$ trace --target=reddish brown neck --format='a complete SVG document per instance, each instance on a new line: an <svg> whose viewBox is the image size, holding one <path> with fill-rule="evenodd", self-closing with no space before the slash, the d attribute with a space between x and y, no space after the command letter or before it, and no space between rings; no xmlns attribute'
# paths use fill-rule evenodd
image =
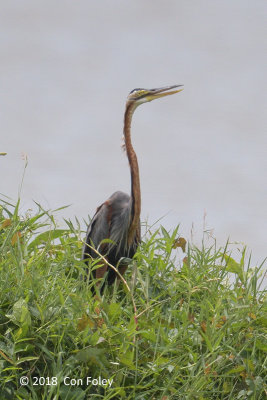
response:
<svg viewBox="0 0 267 400"><path fill-rule="evenodd" d="M131 122L133 113L136 107L135 107L134 103L127 103L124 118L124 130L125 146L130 168L131 176L131 187L132 209L132 219L129 230L128 235L128 244L132 244L136 231L139 226L140 215L141 211L141 194L139 173L139 169L138 164L137 157L132 145L131 140Z"/></svg>

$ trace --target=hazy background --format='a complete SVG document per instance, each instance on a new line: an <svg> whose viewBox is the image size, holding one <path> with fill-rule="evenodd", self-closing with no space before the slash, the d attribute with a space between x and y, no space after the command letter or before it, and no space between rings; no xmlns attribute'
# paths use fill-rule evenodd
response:
<svg viewBox="0 0 267 400"><path fill-rule="evenodd" d="M51 209L68 204L72 205L58 214L58 219L77 216L81 220L93 214L96 208L116 190L130 191L128 162L120 147L125 100L129 91L136 87L150 88L173 84L185 84L184 92L141 106L135 113L133 123L133 142L139 159L142 190L142 220L148 219L151 224L165 215L161 222L169 230L180 223L180 233L196 242L202 238L204 214L206 229L211 229L219 244L224 244L227 238L247 244L253 252L255 262L261 261L267 254L267 197L266 180L267 162L266 115L267 101L266 78L267 58L266 1L226 0L170 0L56 1L1 1L0 22L0 151L9 153L0 159L0 192L16 201L24 167L23 154L27 154L28 162L22 193L22 212L34 206L32 199Z"/></svg>

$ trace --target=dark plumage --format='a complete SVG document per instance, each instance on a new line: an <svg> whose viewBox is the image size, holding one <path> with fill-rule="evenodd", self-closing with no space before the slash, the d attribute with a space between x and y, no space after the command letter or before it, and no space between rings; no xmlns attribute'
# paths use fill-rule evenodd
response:
<svg viewBox="0 0 267 400"><path fill-rule="evenodd" d="M87 230L86 241L83 251L83 258L85 261L88 257L97 258L98 256L93 249L87 246L87 244L92 245L104 256L106 256L109 263L116 267L121 258L133 258L140 240L140 224L135 233L134 239L130 246L128 246L127 239L127 235L131 221L132 211L132 203L129 195L120 191L116 191L106 202L99 206ZM109 285L113 283L116 277L116 272L112 269L108 267L107 282ZM107 269L107 267L105 266L93 271L94 278L103 276ZM127 266L122 259L119 268L119 272L123 274ZM105 239L110 239L112 243L100 243Z"/></svg>

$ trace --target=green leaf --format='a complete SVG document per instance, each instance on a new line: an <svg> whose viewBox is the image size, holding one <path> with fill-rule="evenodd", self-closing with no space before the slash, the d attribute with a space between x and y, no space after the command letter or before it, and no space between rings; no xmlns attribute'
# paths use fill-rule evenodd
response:
<svg viewBox="0 0 267 400"><path fill-rule="evenodd" d="M211 343L211 342L208 337L204 332L200 331L201 336L203 337L210 352L212 353L213 351L213 347Z"/></svg>
<svg viewBox="0 0 267 400"><path fill-rule="evenodd" d="M59 390L60 396L60 398L67 400L84 400L86 395L86 393L79 387L67 386L62 383Z"/></svg>
<svg viewBox="0 0 267 400"><path fill-rule="evenodd" d="M258 326L263 326L261 327L267 328L267 318L263 316L256 319L258 320L255 320L255 324Z"/></svg>
<svg viewBox="0 0 267 400"><path fill-rule="evenodd" d="M135 370L136 368L133 362L134 354L134 352L128 351L121 355L119 357L119 361L123 364L125 365L132 370Z"/></svg>
<svg viewBox="0 0 267 400"><path fill-rule="evenodd" d="M58 238L63 236L64 234L69 233L69 230L61 229L54 229L56 230L51 230L44 232L40 234L28 245L28 249L31 250L43 243L51 242L52 241Z"/></svg>
<svg viewBox="0 0 267 400"><path fill-rule="evenodd" d="M116 320L121 314L121 305L118 303L111 303L108 307L108 314L112 322L115 318Z"/></svg>
<svg viewBox="0 0 267 400"><path fill-rule="evenodd" d="M31 316L29 311L28 308L27 302L22 298L21 297L13 306L13 310L12 314L5 315L13 322L19 326L27 325L30 326L31 324Z"/></svg>
<svg viewBox="0 0 267 400"><path fill-rule="evenodd" d="M39 357L30 356L28 357L23 357L19 358L19 359L16 363L16 365L18 365L22 363L31 361L39 359Z"/></svg>
<svg viewBox="0 0 267 400"><path fill-rule="evenodd" d="M236 262L234 259L229 256L225 254L222 254L223 257L226 262L226 271L237 274L242 283L244 282L244 276L243 263L241 259L241 263Z"/></svg>
<svg viewBox="0 0 267 400"><path fill-rule="evenodd" d="M27 224L28 226L32 226L36 221L45 215L45 212L43 212L39 214L33 217L32 217L27 220ZM38 225L38 229L40 226L41 225ZM47 225L46 223L44 226Z"/></svg>
<svg viewBox="0 0 267 400"><path fill-rule="evenodd" d="M161 231L165 239L170 239L170 236L166 229L162 226L160 227L161 229Z"/></svg>
<svg viewBox="0 0 267 400"><path fill-rule="evenodd" d="M141 336L155 343L156 343L157 339L157 335L151 330L147 331L142 331L138 333L142 335Z"/></svg>
<svg viewBox="0 0 267 400"><path fill-rule="evenodd" d="M244 366L240 365L241 366L238 366L226 372L226 375L237 374L244 371L246 368Z"/></svg>
<svg viewBox="0 0 267 400"><path fill-rule="evenodd" d="M16 339L19 339L25 337L29 330L31 326L31 315L28 309L28 306L26 301L22 298L16 302L13 306L13 310L12 314L5 315L12 321L12 322L19 326L19 328L16 332Z"/></svg>
<svg viewBox="0 0 267 400"><path fill-rule="evenodd" d="M222 340L224 338L225 334L224 330L222 330L222 331L215 342L213 348L214 346L214 350L215 350L219 347Z"/></svg>
<svg viewBox="0 0 267 400"><path fill-rule="evenodd" d="M86 348L80 351L76 354L76 358L77 360L82 362L87 363L97 364L103 367L105 366L109 366L109 364L105 356L106 352L106 350L105 349L93 348L89 347L91 348Z"/></svg>
<svg viewBox="0 0 267 400"><path fill-rule="evenodd" d="M258 339L256 339L256 343L255 344L257 348L257 349L262 350L262 351L267 353L267 344L266 344L262 342Z"/></svg>

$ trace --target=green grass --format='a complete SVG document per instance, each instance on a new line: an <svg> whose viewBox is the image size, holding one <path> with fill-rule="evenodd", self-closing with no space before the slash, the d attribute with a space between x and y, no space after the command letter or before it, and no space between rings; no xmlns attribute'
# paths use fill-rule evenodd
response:
<svg viewBox="0 0 267 400"><path fill-rule="evenodd" d="M85 267L80 260L84 235L77 220L73 223L66 221L66 229L58 229L55 220L56 212L46 212L40 205L34 214L19 215L19 201L15 206L2 200L0 213L0 399L63 399L138 399L142 400L199 399L266 399L267 388L265 380L267 345L266 339L267 317L266 292L259 288L264 265L252 268L245 248L233 259L227 244L224 248L206 247L204 241L202 248L187 246L187 255L184 262L178 262L179 247L175 248L178 231L168 232L162 227L155 232L143 227L143 232L147 232L132 264L125 276L130 292L124 284L106 290L101 301L91 296L87 283L80 279ZM86 377L108 379L113 380L111 385L95 385L95 381L86 383ZM29 380L25 387L19 383L22 376Z"/></svg>

